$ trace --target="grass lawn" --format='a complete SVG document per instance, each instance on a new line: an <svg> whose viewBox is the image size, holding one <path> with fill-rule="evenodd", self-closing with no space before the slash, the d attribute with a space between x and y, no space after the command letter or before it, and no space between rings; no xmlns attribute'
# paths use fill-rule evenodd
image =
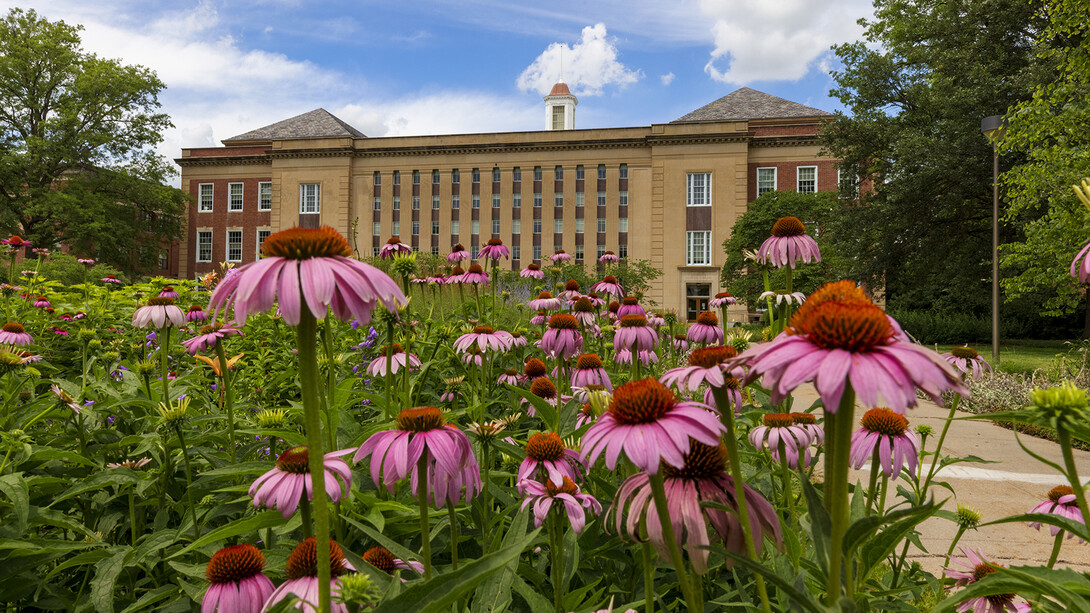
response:
<svg viewBox="0 0 1090 613"><path fill-rule="evenodd" d="M1039 368L1046 367L1055 357L1067 353L1078 345L1070 341L1054 340L1014 340L1001 342L1000 347L1000 361L998 365L999 370L1012 373L1029 373ZM983 344L969 344L992 364L993 368L998 367L992 357L992 350L990 342ZM938 352L948 352L955 345L938 345Z"/></svg>

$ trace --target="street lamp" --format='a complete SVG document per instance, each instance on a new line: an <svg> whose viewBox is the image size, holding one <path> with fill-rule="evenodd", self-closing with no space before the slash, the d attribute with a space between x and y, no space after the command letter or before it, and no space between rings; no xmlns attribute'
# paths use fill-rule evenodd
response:
<svg viewBox="0 0 1090 613"><path fill-rule="evenodd" d="M999 359L999 271L998 255L999 233L998 227L999 209L998 175L999 157L996 141L1008 124L1004 116L995 115L984 118L981 122L981 131L993 146L993 202L992 247L992 357L998 363Z"/></svg>

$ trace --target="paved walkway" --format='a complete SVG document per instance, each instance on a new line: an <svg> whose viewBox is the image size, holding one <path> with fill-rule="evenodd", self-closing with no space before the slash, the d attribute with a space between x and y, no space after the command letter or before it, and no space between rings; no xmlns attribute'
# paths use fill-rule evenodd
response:
<svg viewBox="0 0 1090 613"><path fill-rule="evenodd" d="M932 486L931 493L938 500L949 498L944 508L953 511L959 503L982 513L983 522L1028 512L1037 504L1044 500L1052 487L1066 484L1064 478L1020 449L1012 431L986 421L954 420L944 445L943 455L960 457L973 456L996 463L982 464L961 463L944 468L934 479L948 482L954 490L954 495L944 488ZM1005 523L966 532L957 545L978 549L995 562L1007 565L1045 565L1054 542L1045 526L1040 532L1021 523ZM922 542L927 552L910 547L910 558L919 560L929 572L940 573L944 556L957 529L955 523L939 518L932 518L921 524ZM932 451L949 410L922 399L919 406L906 414L911 426L928 423L935 433L928 441L928 449ZM1090 545L1071 539L1064 542L1056 565L1090 573ZM1036 454L1062 465L1059 445L1047 440L1021 435L1022 442ZM1075 450L1075 458L1081 480L1090 479L1090 452ZM811 387L799 388L795 406L807 407L818 397ZM868 471L852 471L850 478L867 486ZM958 418L971 414L959 411ZM857 419L864 409L857 407Z"/></svg>

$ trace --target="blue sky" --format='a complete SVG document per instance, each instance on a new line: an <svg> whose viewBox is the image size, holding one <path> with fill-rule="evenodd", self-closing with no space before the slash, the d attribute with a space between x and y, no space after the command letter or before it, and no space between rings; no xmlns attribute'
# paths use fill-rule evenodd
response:
<svg viewBox="0 0 1090 613"><path fill-rule="evenodd" d="M85 50L154 69L168 86L159 99L175 125L158 149L167 157L178 157L181 147L218 145L220 140L319 107L325 108L370 136L537 130L544 125L542 96L561 75L578 97L577 128L645 125L668 122L744 85L831 112L841 107L827 95L832 83L827 71L837 63L828 46L861 37L857 20L872 14L867 0L554 0L548 3L495 0L339 0L319 2L300 0L56 0L16 3L0 0L0 7L34 8L49 19L82 24Z"/></svg>

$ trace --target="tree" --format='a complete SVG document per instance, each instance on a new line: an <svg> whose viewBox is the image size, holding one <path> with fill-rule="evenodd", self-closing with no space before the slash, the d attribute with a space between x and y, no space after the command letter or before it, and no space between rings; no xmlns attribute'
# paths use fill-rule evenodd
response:
<svg viewBox="0 0 1090 613"><path fill-rule="evenodd" d="M78 26L44 20L31 10L12 9L0 24L0 228L32 240L38 246L70 245L76 253L93 254L127 271L154 261L163 242L178 237L186 197L178 190L162 184L173 171L166 160L151 150L161 139L160 132L171 125L167 116L158 112L158 93L165 87L152 71L95 56L81 50Z"/></svg>
<svg viewBox="0 0 1090 613"><path fill-rule="evenodd" d="M989 311L992 198L992 150L978 128L983 116L998 114L1029 96L1047 68L1034 56L1034 40L1044 25L1037 7L1022 0L951 0L876 0L874 21L864 21L865 40L834 47L845 68L832 74L837 84L833 92L852 112L836 116L823 133L828 151L842 160L841 171L873 185L854 200L844 193L846 205L831 221L830 230L843 239L838 248L853 261L848 277L884 288L889 305L902 309L933 309L983 314ZM1007 228L1005 240L1016 238L1017 229Z"/></svg>

